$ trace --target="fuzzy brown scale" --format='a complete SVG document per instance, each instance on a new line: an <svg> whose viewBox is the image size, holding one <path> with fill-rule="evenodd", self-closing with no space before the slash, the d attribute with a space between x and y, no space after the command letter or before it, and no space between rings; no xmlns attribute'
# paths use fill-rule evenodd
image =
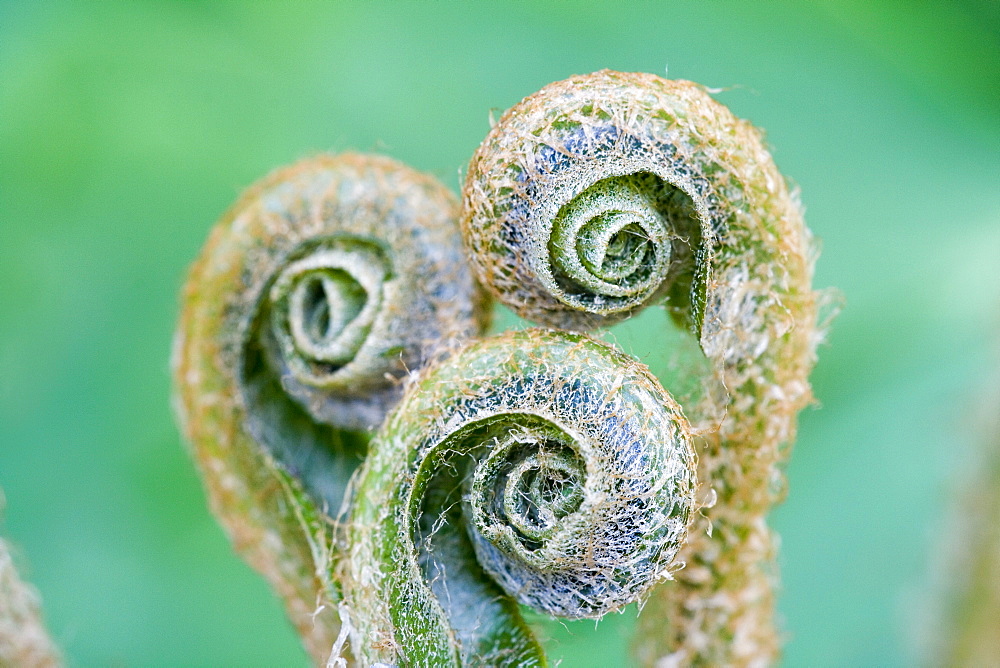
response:
<svg viewBox="0 0 1000 668"><path fill-rule="evenodd" d="M349 478L365 455L369 432L399 398L404 377L433 357L441 344L469 337L485 328L488 307L466 263L457 226L455 198L435 180L379 155L317 156L277 171L247 191L216 227L188 279L174 353L178 413L201 470L213 508L238 549L281 595L309 651L317 661L326 661L339 629L334 605L340 594L330 575L339 553L332 536Z"/></svg>
<svg viewBox="0 0 1000 668"><path fill-rule="evenodd" d="M693 334L707 364L700 391L679 398L699 438L699 476L706 501L714 490L716 503L701 510L678 558L688 565L674 575L678 582L656 588L645 604L635 649L645 665L765 665L778 660L778 639L774 624L775 538L766 525L766 513L785 493L781 465L794 438L797 413L811 398L807 379L821 334L816 321L818 295L810 289L815 251L799 208L753 126L736 118L696 84L648 75L602 71L549 85L512 108L496 124L471 161L463 195L462 225L478 276L494 295L525 318L552 326L581 330L610 325L652 304L664 304L675 321ZM612 252L614 262L631 267L614 235L627 228L643 238L632 247L651 249L656 278L630 283L593 260ZM590 249L590 264L580 259L579 240L606 244L608 248ZM623 195L621 185L631 179L638 196ZM576 208L591 218L565 224ZM601 234L579 234L591 224Z"/></svg>

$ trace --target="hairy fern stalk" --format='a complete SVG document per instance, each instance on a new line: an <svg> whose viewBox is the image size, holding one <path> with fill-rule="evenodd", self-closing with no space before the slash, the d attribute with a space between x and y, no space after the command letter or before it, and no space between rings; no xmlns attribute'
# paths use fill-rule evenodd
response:
<svg viewBox="0 0 1000 668"><path fill-rule="evenodd" d="M811 399L807 380L819 337L811 279L814 251L801 211L754 128L736 118L695 83L606 71L554 83L511 108L495 126L470 161L460 213L440 186L386 159L357 156L315 159L276 174L251 191L221 223L191 275L175 356L181 413L215 509L239 548L279 591L315 659L335 665L546 665L546 658L518 606L568 618L599 617L639 599L644 605L634 650L644 665L764 665L776 661L779 647L774 623L775 541L765 516L785 492L781 466L794 437L797 412ZM581 333L607 327L653 305L666 307L664 326L690 342L689 360L672 376L670 394L639 361ZM524 317L549 328L482 338L487 301L472 275L496 298Z"/></svg>

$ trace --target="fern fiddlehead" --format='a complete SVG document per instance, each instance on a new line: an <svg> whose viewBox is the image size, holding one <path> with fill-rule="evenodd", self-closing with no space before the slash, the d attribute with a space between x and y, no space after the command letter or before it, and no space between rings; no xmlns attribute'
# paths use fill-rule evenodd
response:
<svg viewBox="0 0 1000 668"><path fill-rule="evenodd" d="M332 535L348 480L365 455L369 433L401 395L401 378L427 361L441 341L464 338L482 330L486 305L468 270L457 229L455 200L441 184L385 157L347 154L312 158L276 172L250 189L219 223L188 278L174 355L178 412L200 467L213 508L241 553L269 580L281 596L309 651L317 661L325 660L338 633L337 615L331 608L340 595L328 574L337 557Z"/></svg>
<svg viewBox="0 0 1000 668"><path fill-rule="evenodd" d="M753 126L736 118L695 84L648 75L602 71L549 85L512 108L496 124L471 161L464 190L463 227L479 278L491 292L523 317L551 326L582 331L615 323L649 305L664 303L674 321L693 333L710 370L700 384L704 393L679 399L699 438L699 481L718 498L714 506L703 508L679 557L688 565L676 575L679 586L660 587L651 594L640 619L637 653L644 664L760 664L776 660L778 643L773 621L774 539L764 518L784 492L781 463L794 436L796 413L811 399L807 380L817 342L816 295L811 289L813 248L799 208Z"/></svg>
<svg viewBox="0 0 1000 668"><path fill-rule="evenodd" d="M563 618L597 617L633 601L662 577L685 537L694 502L695 464L688 425L678 406L645 369L629 357L582 335L528 329L474 342L421 373L375 439L354 491L344 578L354 651L365 664L420 665L545 665L545 657L518 611L517 602Z"/></svg>

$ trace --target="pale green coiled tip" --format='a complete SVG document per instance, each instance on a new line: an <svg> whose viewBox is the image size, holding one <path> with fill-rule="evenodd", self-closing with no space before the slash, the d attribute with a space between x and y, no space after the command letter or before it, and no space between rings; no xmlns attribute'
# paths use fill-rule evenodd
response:
<svg viewBox="0 0 1000 668"><path fill-rule="evenodd" d="M391 278L391 270L382 251L373 244L360 241L345 242L327 242L306 257L290 263L281 273L270 290L271 328L279 344L284 361L296 378L306 384L317 387L346 385L335 378L336 373L355 358L367 339L382 305L384 283Z"/></svg>

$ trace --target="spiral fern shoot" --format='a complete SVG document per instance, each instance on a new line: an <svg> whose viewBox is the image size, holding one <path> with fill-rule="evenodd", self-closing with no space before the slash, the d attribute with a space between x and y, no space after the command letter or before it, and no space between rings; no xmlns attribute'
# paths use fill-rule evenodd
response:
<svg viewBox="0 0 1000 668"><path fill-rule="evenodd" d="M442 362L423 370L374 440L354 491L344 565L345 621L351 624L353 651L365 665L545 665L545 657L518 610L518 602L548 614L571 618L597 617L633 602L666 573L684 538L694 505L695 463L689 426L678 406L641 364L608 346L578 334L527 329L471 343Z"/></svg>
<svg viewBox="0 0 1000 668"><path fill-rule="evenodd" d="M340 597L328 574L337 556L332 536L349 478L365 455L369 435L401 395L401 378L430 359L440 342L464 338L482 331L487 309L465 260L456 220L457 202L440 183L385 157L349 154L311 158L276 172L251 188L219 222L189 276L174 354L178 412L204 479L212 506L239 551L267 578L284 599L289 613L315 660L325 660L339 630L333 605Z"/></svg>
<svg viewBox="0 0 1000 668"><path fill-rule="evenodd" d="M705 371L694 393L677 396L699 439L699 479L704 486L703 507L679 556L688 566L676 574L680 585L653 591L641 617L637 653L646 665L745 665L775 662L779 650L773 615L775 537L766 525L766 513L785 493L780 465L794 437L797 412L811 400L808 380L818 340L817 295L811 288L814 249L798 203L775 166L756 129L735 117L698 85L649 75L603 71L548 85L504 114L472 158L465 185L462 225L478 276L494 295L525 318L553 327L584 331L613 324L653 304L664 304L674 322L696 339Z"/></svg>

